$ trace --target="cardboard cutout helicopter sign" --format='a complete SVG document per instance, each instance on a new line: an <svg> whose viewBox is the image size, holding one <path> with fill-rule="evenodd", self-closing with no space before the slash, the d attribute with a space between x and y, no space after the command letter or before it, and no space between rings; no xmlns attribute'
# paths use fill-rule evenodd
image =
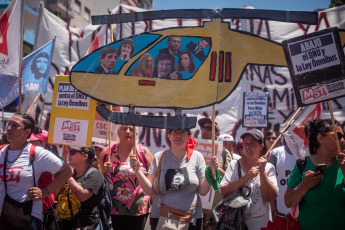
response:
<svg viewBox="0 0 345 230"><path fill-rule="evenodd" d="M136 125L160 128L194 128L196 123L196 117L182 117L180 109L193 109L208 106L223 101L235 89L246 66L250 63L266 65L286 66L283 49L280 44L240 31L229 30L228 24L217 18L200 27L172 28L142 34L109 44L93 52L77 63L71 70L70 81L78 90L95 99L108 103L123 106L167 108L176 108L176 115L172 117L159 117L135 115L130 108L129 113L118 113L112 112L103 107L98 107L97 111L105 118L115 123Z"/></svg>

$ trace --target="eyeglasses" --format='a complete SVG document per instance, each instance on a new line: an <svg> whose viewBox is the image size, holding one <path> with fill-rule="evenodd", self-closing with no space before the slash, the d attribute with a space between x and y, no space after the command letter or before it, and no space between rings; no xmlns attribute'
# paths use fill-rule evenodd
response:
<svg viewBox="0 0 345 230"><path fill-rule="evenodd" d="M339 132L337 132L337 134L339 141L340 141L343 137L345 141L345 135ZM334 137L334 132L327 132L326 135L333 135Z"/></svg>
<svg viewBox="0 0 345 230"><path fill-rule="evenodd" d="M276 140L278 138L276 137L266 137L265 139L269 141Z"/></svg>
<svg viewBox="0 0 345 230"><path fill-rule="evenodd" d="M204 129L208 131L212 131L212 126L204 126L200 128L203 130L204 130ZM215 127L215 131L218 132L218 129L216 128Z"/></svg>

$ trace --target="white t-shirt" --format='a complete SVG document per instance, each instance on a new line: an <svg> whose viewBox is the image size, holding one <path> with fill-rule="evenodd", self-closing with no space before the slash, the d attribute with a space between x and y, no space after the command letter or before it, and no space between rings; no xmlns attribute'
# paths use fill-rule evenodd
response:
<svg viewBox="0 0 345 230"><path fill-rule="evenodd" d="M276 200L276 205L277 211L281 214L286 214L290 212L290 208L287 208L285 204L284 197L285 192L287 188L287 181L296 162L291 152L284 146L279 146L281 147L274 148L270 153L269 162L274 165L276 170L276 174L279 190L280 191Z"/></svg>
<svg viewBox="0 0 345 230"><path fill-rule="evenodd" d="M20 152L20 150L12 151L8 150L7 175L7 192L10 196L10 197L19 202L22 202L30 200L27 194L27 190L32 187L34 187L32 168L30 162L30 158L29 153L31 144L27 144L23 150L21 154L15 162L14 160ZM52 153L48 151L41 147L36 147L35 155L35 159L33 164L35 173L36 187L37 187L38 180L42 172L49 172L54 174L61 168L64 163L62 159L59 158ZM3 168L6 151L8 147L4 147L0 152L0 176L1 180L0 189L0 213L1 213L5 196L5 188L3 176ZM42 200L36 200L38 201L33 201L33 205L31 215L39 219L42 219L42 215L43 207ZM13 163L8 163L13 161Z"/></svg>
<svg viewBox="0 0 345 230"><path fill-rule="evenodd" d="M260 186L260 175L259 175L249 181L244 185L249 187L251 191L250 197L250 202L246 205L245 212L245 222L249 230L260 230L262 227L266 227L268 222L271 218L271 214L269 202L264 202L262 198ZM227 184L232 183L239 180L238 169L238 161L233 159L230 163L221 182L220 187L222 187ZM269 180L278 191L278 188L275 173L275 169L273 165L267 162L265 169ZM245 176L245 174L241 169L241 177Z"/></svg>

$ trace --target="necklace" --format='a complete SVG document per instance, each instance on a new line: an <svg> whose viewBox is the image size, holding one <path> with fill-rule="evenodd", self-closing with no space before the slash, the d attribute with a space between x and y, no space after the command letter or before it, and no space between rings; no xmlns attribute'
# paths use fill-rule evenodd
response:
<svg viewBox="0 0 345 230"><path fill-rule="evenodd" d="M9 161L8 158L8 151L9 147L8 146L6 153L6 157L7 163L12 163L16 161L18 159L22 152L24 148L22 149L21 150L17 157L12 161Z"/></svg>

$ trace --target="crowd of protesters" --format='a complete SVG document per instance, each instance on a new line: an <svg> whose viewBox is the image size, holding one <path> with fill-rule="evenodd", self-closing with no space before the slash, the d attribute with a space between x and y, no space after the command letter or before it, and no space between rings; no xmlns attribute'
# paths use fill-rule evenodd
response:
<svg viewBox="0 0 345 230"><path fill-rule="evenodd" d="M26 114L17 113L8 122L7 133L2 136L0 151L0 179L0 229L28 229L32 230L51 229L93 229L97 230L108 229L118 230L135 229L144 230L148 220L152 230L159 229L174 229L174 223L164 221L161 217L167 212L165 218L169 218L173 214L171 210L177 210L190 216L186 229L200 230L211 229L209 219L211 210L203 209L201 197L209 193L211 187L216 190L212 209L223 200L233 196L241 189L247 188L247 201L243 213L241 225L250 230L263 229L275 215L285 216L291 212L298 221L302 229L342 229L341 217L345 215L345 154L337 151L335 134L343 150L345 140L344 132L338 122L335 122L337 133L332 129L332 121L316 119L308 122L304 130L309 142L310 156L296 162L287 146L276 143L271 152L267 152L275 142L278 134L272 130L267 130L263 133L257 129L249 129L241 135L241 140L235 143L234 138L228 134L222 134L219 125L215 122L215 138L223 143L223 151L219 160L214 155L207 166L202 154L195 150L195 142L189 130L168 129L169 149L152 154L148 148L137 142L133 147L133 125L118 125L118 142L108 147L103 144L95 143L91 146L68 146L68 160L60 158L55 146L48 143L48 132L37 127L33 118ZM212 120L208 118L199 119L202 139L212 139ZM105 208L106 197L111 207ZM178 222L184 221L184 215Z"/></svg>

